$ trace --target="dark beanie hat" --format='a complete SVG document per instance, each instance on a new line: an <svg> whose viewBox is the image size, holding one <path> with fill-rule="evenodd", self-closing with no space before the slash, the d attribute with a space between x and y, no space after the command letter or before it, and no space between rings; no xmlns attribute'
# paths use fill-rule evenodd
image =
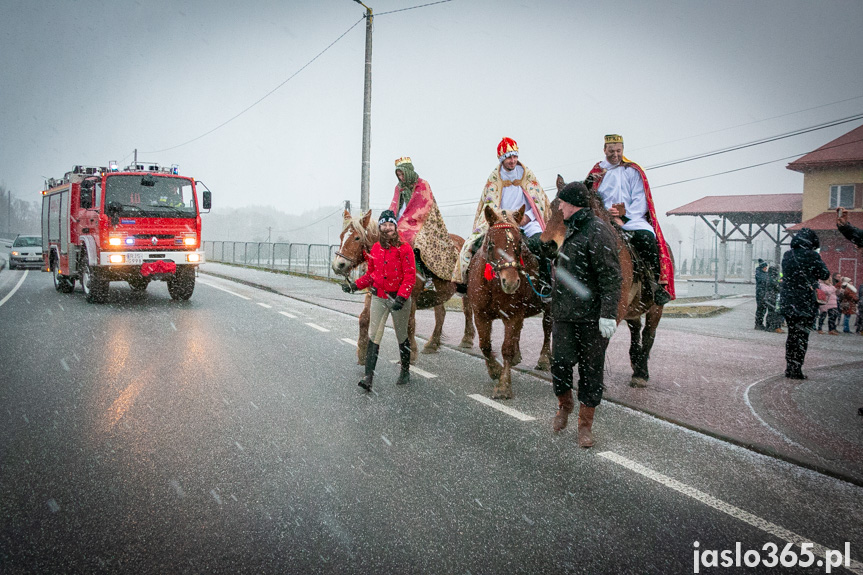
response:
<svg viewBox="0 0 863 575"><path fill-rule="evenodd" d="M581 181L575 181L567 184L557 193L557 198L570 204L577 207L589 207L589 193L587 187Z"/></svg>
<svg viewBox="0 0 863 575"><path fill-rule="evenodd" d="M389 210L384 210L380 215L378 221L379 225L383 223L390 222L397 225L397 220L393 211Z"/></svg>

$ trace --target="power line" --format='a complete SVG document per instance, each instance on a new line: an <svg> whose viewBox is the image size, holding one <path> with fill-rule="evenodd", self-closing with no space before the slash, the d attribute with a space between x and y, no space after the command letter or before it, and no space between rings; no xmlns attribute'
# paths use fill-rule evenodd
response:
<svg viewBox="0 0 863 575"><path fill-rule="evenodd" d="M440 4L452 1L453 0L440 0L440 1L428 3L400 9L383 12L373 15L376 16L380 16L420 8Z"/></svg>
<svg viewBox="0 0 863 575"><path fill-rule="evenodd" d="M656 189L689 182L727 174L745 170L802 156L810 152L803 153L785 157L774 160L763 162L712 174L707 175L655 186L651 186L652 189ZM857 143L863 141L863 139L859 139L832 146L825 146L818 149L820 151Z"/></svg>
<svg viewBox="0 0 863 575"><path fill-rule="evenodd" d="M363 16L324 49L290 76L266 94L237 114L210 130L192 139L177 145L163 149L145 152L142 153L158 153L175 149L196 141L210 134L223 127L248 111L278 90L301 72L331 48L361 22L364 20L365 16Z"/></svg>
<svg viewBox="0 0 863 575"><path fill-rule="evenodd" d="M644 167L646 169L657 169L714 156L751 147L762 144L772 142L826 128L835 126L858 120L863 119L863 114L856 114L856 115L837 120L826 122L818 125L800 129L747 143L733 146L714 151L696 155L676 160Z"/></svg>
<svg viewBox="0 0 863 575"><path fill-rule="evenodd" d="M338 213L342 211L341 207L336 210L319 219L304 226L285 231L279 233L291 233L305 229L321 222Z"/></svg>

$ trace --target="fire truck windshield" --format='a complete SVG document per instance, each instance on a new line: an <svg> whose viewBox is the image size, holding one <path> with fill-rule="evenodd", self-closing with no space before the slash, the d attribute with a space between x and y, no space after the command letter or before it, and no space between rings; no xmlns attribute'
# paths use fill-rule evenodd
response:
<svg viewBox="0 0 863 575"><path fill-rule="evenodd" d="M194 218L196 214L191 181L183 178L155 175L119 175L108 175L107 180L105 205L114 204L122 208L117 215L132 215L137 216Z"/></svg>

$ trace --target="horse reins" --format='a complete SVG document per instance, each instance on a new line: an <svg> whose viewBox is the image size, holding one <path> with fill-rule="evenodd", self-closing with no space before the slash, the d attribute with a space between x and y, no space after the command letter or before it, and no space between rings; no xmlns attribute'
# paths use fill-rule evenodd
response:
<svg viewBox="0 0 863 575"><path fill-rule="evenodd" d="M500 222L491 226L490 230L497 229L507 229L506 238L507 236L507 247L512 247L517 259L512 261L501 263L499 261L495 262L491 261L491 257L487 257L487 262L491 267L495 274L499 274L500 271L509 268L514 268L518 271L522 271L523 265L521 261L521 242L516 242L513 237L512 231L514 230L519 233L519 228L513 224L505 222ZM494 243L490 234L487 234L488 241L487 254L494 248Z"/></svg>

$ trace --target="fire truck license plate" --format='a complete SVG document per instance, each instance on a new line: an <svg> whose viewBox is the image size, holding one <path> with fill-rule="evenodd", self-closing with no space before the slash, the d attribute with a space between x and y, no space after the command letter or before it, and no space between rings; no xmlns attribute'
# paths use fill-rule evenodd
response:
<svg viewBox="0 0 863 575"><path fill-rule="evenodd" d="M130 265L141 265L143 262L143 254L139 253L129 253L126 258L126 262Z"/></svg>

